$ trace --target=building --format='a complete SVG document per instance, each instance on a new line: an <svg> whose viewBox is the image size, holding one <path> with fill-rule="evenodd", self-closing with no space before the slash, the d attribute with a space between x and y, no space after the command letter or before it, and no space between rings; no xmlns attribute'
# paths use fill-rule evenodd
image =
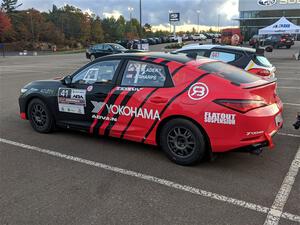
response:
<svg viewBox="0 0 300 225"><path fill-rule="evenodd" d="M300 0L239 0L239 9L240 15L238 19L240 24L241 31L246 41L254 35L258 33L258 29L263 28L272 24L283 16L285 16L288 20L297 25L300 25Z"/></svg>

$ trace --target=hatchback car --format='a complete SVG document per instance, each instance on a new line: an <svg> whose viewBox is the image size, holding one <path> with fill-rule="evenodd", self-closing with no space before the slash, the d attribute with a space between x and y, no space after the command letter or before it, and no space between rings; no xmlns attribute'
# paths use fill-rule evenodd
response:
<svg viewBox="0 0 300 225"><path fill-rule="evenodd" d="M86 51L86 58L92 60L90 61L94 61L97 58L108 55L122 53L131 51L119 44L111 43L103 43L101 44L97 44L89 47Z"/></svg>
<svg viewBox="0 0 300 225"><path fill-rule="evenodd" d="M269 61L264 55L264 49L256 49L224 45L207 45L192 44L184 46L182 48L172 52L173 54L182 53L187 54L191 57L195 58L199 57L207 57L213 59L222 61L240 68L245 70L256 75L266 78L271 78L275 77L275 73L276 69Z"/></svg>
<svg viewBox="0 0 300 225"><path fill-rule="evenodd" d="M74 73L60 80L33 81L22 88L19 100L21 118L30 120L31 125L37 132L46 133L53 131L55 127L85 131L93 134L107 136L160 146L171 160L182 165L189 165L197 162L207 155L211 155L216 152L225 152L235 150L252 151L267 146L272 146L272 137L282 125L282 104L276 93L276 79L270 80L264 80L245 71L219 61L203 58L195 60L183 55L174 55L163 53L136 53L112 55L100 58L86 65Z"/></svg>

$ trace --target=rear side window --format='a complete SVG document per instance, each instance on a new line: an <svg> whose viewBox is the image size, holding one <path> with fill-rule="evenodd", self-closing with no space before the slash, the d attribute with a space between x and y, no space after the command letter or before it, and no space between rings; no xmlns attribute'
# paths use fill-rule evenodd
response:
<svg viewBox="0 0 300 225"><path fill-rule="evenodd" d="M166 75L164 67L159 65L144 62L140 61L129 61L126 68L123 76L121 85L124 86L146 87L163 87L165 83L166 79Z"/></svg>
<svg viewBox="0 0 300 225"><path fill-rule="evenodd" d="M251 83L260 80L260 78L245 71L236 67L220 62L211 62L213 63L208 63L204 64L198 68L204 70L210 73L213 73L230 81L239 84Z"/></svg>
<svg viewBox="0 0 300 225"><path fill-rule="evenodd" d="M266 57L262 56L256 56L256 60L259 65L267 67L272 67L272 65Z"/></svg>
<svg viewBox="0 0 300 225"><path fill-rule="evenodd" d="M197 54L197 56L204 56L206 51L204 50L195 49L191 50L187 50L179 51L179 53L192 54Z"/></svg>
<svg viewBox="0 0 300 225"><path fill-rule="evenodd" d="M236 57L236 54L232 53L224 52L216 51L212 51L210 54L210 58L217 60L219 60L225 62L230 62L235 61Z"/></svg>

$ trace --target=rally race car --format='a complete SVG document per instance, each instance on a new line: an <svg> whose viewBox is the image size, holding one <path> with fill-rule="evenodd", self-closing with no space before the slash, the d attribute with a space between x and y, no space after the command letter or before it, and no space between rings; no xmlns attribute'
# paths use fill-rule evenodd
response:
<svg viewBox="0 0 300 225"><path fill-rule="evenodd" d="M50 132L56 127L71 129L83 130L92 134L108 136L160 146L171 160L182 165L190 165L215 152L223 152L240 149L250 151L267 146L272 146L272 137L283 124L282 115L282 104L276 93L276 79L266 80L260 78L245 71L219 61L203 58L193 59L181 54L176 55L161 53L126 53L102 57L88 64L74 73L60 80L53 80L35 81L22 88L19 100L21 119L28 119L35 130L42 133Z"/></svg>

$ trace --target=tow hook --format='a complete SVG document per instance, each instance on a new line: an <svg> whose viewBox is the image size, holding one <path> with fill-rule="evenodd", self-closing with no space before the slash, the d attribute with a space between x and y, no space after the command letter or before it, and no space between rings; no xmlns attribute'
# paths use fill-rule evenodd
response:
<svg viewBox="0 0 300 225"><path fill-rule="evenodd" d="M269 144L269 149L273 149L275 145L274 144L272 138L269 134L265 133L264 134L264 135L267 140Z"/></svg>

